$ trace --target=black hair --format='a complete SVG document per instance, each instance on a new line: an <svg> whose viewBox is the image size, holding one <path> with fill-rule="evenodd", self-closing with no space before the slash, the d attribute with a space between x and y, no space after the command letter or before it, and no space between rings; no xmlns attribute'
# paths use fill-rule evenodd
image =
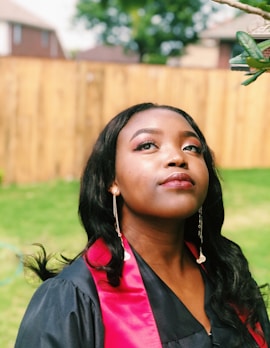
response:
<svg viewBox="0 0 270 348"><path fill-rule="evenodd" d="M254 326L258 319L262 299L259 288L252 278L249 269L248 263L239 246L222 235L221 231L224 219L224 210L221 185L217 169L216 170L213 154L206 142L205 138L195 121L185 112L178 108L166 105L159 105L151 103L141 103L133 106L121 112L108 123L100 134L94 146L82 175L79 202L79 215L88 237L86 250L101 236L111 251L112 257L110 263L103 266L107 273L108 280L112 286L118 286L121 278L124 257L121 242L115 231L114 225L115 221L112 206L112 194L108 191L115 178L115 170L116 150L118 135L134 114L151 109L167 109L175 112L184 117L197 134L202 144L202 151L209 175L209 185L207 195L203 205L203 220L204 224L203 233L204 242L203 251L207 259L205 267L214 289L211 301L213 309L223 322L240 331L240 341L235 343L235 347L242 347L245 341L245 348L256 347L249 335L246 326L242 324L239 318L239 313L245 314L247 325ZM199 248L199 241L197 233L198 219L198 214L196 213L187 219L185 225L185 239L193 243Z"/></svg>

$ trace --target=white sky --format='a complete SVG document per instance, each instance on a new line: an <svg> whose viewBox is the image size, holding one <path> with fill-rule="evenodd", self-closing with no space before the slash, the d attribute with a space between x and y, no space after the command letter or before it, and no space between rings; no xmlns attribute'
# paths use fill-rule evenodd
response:
<svg viewBox="0 0 270 348"><path fill-rule="evenodd" d="M63 46L65 50L84 50L94 46L95 44L94 36L91 32L84 29L81 24L80 27L72 25L71 20L75 12L75 6L78 0L12 0L43 19L54 27L57 32ZM220 15L216 16L216 20L224 19L232 14L232 8L225 5L220 5Z"/></svg>
<svg viewBox="0 0 270 348"><path fill-rule="evenodd" d="M12 0L26 9L30 11L34 14L45 20L47 23L52 25L56 30L63 46L67 50L75 50L79 49L83 50L91 47L95 44L93 35L88 31L81 27L76 26L76 27L72 25L71 20L75 12L75 7L77 0Z"/></svg>

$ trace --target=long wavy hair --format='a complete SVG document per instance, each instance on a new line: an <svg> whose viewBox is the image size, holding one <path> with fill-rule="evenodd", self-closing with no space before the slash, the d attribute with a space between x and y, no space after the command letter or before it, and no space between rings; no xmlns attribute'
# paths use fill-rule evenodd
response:
<svg viewBox="0 0 270 348"><path fill-rule="evenodd" d="M109 189L115 178L115 166L117 139L120 132L134 115L139 112L151 109L167 109L177 113L186 120L198 135L202 144L202 151L209 174L209 186L206 198L203 204L203 218L204 224L203 235L204 239L203 250L206 257L205 267L214 289L211 299L212 308L222 321L239 331L239 342L235 342L235 347L256 347L245 326L250 324L253 328L258 320L262 297L259 288L252 278L249 270L248 263L239 246L222 235L221 231L224 219L224 210L221 185L212 152L207 144L204 136L195 122L186 112L175 107L150 103L142 103L131 107L121 112L110 121L100 134L94 146L82 176L79 201L79 216L87 234L88 241L84 252L101 236L112 253L110 264L103 266L107 273L108 280L112 286L118 286L121 278L124 257L121 242L116 233L114 227L115 221L112 206L112 196ZM198 214L196 213L185 221L185 239L199 247L200 242L197 234ZM52 273L44 270L47 268L43 266L43 279L53 276L58 272ZM247 319L244 326L239 318L239 314L244 314ZM121 196L118 203L121 207ZM40 264L47 265L43 260Z"/></svg>

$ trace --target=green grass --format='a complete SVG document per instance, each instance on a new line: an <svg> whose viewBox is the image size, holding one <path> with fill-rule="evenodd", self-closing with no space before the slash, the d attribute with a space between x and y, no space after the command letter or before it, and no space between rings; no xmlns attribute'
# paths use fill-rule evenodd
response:
<svg viewBox="0 0 270 348"><path fill-rule="evenodd" d="M19 187L13 186L0 188L0 246L6 243L19 249L24 253L32 253L36 249L31 245L36 242L44 244L49 252L62 252L75 255L82 249L86 241L86 236L80 224L77 212L77 207L79 187L78 182L59 182L55 183L51 183ZM36 288L26 282L22 273L8 284L0 285L0 327L1 347L6 348L13 348L17 330L27 304ZM18 264L18 260L15 254L5 248L0 248L0 259L1 263L0 276L0 281L8 277L15 271Z"/></svg>
<svg viewBox="0 0 270 348"><path fill-rule="evenodd" d="M57 182L44 184L21 186L0 187L0 259L1 265L0 276L0 327L1 347L8 348L13 348L18 327L26 307L36 287L26 282L22 272L8 283L1 285L1 280L13 274L18 264L18 259L13 251L2 247L3 243L16 247L25 254L35 250L31 244L37 242L44 244L50 252L63 252L75 254L82 249L86 241L85 234L79 222L77 214L77 206L79 187L78 182ZM255 278L259 284L270 282L270 255L269 251L270 241L270 169L256 170L225 170L221 171L226 213L224 228L224 235L240 244L249 261L251 269Z"/></svg>
<svg viewBox="0 0 270 348"><path fill-rule="evenodd" d="M263 284L270 281L270 251L269 253L270 245L270 169L254 169L252 170L222 171L225 209L225 221L223 231L224 235L238 243L241 247L250 264L250 268L258 284Z"/></svg>

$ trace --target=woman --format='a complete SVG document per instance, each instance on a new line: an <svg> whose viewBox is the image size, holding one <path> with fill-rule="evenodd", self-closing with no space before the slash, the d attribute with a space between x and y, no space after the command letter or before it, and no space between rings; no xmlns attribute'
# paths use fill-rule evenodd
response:
<svg viewBox="0 0 270 348"><path fill-rule="evenodd" d="M79 213L88 237L88 243L82 255L56 276L43 283L32 298L21 325L15 347L89 348L182 347L202 348L219 347L227 348L240 347L269 347L269 319L258 287L250 275L248 264L239 246L221 235L224 213L221 187L214 165L212 155L203 135L191 117L181 110L170 106L159 106L149 102L130 107L112 119L99 136L85 169L81 182ZM39 260L39 275L44 279L56 275L43 268L47 260Z"/></svg>

